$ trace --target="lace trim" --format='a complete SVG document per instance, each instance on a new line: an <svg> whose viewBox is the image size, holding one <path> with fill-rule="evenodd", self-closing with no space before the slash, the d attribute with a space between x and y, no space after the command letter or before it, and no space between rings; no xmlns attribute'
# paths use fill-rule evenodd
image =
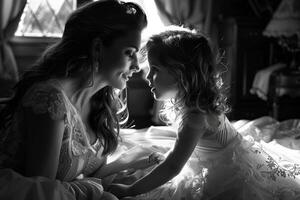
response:
<svg viewBox="0 0 300 200"><path fill-rule="evenodd" d="M28 107L32 108L33 112L37 114L43 114L48 113L52 120L64 119L66 112L66 107L63 98L63 94L58 91L57 90L57 89L47 85L40 86L42 85L35 87L28 91L24 98L22 103L24 107Z"/></svg>

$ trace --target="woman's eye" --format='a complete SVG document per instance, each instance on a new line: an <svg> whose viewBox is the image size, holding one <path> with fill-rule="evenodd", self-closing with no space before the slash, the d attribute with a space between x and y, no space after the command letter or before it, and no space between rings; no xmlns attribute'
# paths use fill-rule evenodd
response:
<svg viewBox="0 0 300 200"><path fill-rule="evenodd" d="M127 52L126 50L126 55L127 55L131 58L133 58L135 54L135 52L133 51L128 50Z"/></svg>

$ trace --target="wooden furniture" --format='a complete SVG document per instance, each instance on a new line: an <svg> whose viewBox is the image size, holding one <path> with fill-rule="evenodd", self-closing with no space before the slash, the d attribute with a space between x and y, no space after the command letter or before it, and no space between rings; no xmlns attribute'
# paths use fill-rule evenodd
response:
<svg viewBox="0 0 300 200"><path fill-rule="evenodd" d="M269 100L272 107L272 116L279 120L283 120L293 118L300 118L300 70L292 70L289 68L283 68L282 70L278 70L272 73L270 79Z"/></svg>
<svg viewBox="0 0 300 200"><path fill-rule="evenodd" d="M229 85L228 92L232 109L231 113L228 115L231 120L246 119L252 119L269 114L270 108L267 102L250 93L255 74L260 70L270 65L270 46L268 38L264 37L262 33L265 24L256 19L243 17L236 17L234 18L229 18L222 20L219 26L220 28L218 37L220 49L225 53L224 57L226 58L225 65L227 69L223 76L226 85Z"/></svg>

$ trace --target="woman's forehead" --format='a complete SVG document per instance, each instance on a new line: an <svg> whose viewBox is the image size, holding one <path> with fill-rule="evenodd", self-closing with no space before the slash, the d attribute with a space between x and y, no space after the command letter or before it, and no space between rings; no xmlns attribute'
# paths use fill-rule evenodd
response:
<svg viewBox="0 0 300 200"><path fill-rule="evenodd" d="M140 47L141 41L141 31L129 31L129 32L115 39L114 43L112 44L116 45L120 45L126 47L131 47L136 49L136 51L138 51Z"/></svg>

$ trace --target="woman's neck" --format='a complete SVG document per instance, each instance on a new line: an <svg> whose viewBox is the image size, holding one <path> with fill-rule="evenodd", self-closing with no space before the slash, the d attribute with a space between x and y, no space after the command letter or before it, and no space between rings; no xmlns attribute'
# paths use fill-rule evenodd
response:
<svg viewBox="0 0 300 200"><path fill-rule="evenodd" d="M90 104L90 100L94 94L102 88L104 87L104 84L101 88L101 84L97 84L96 86L95 82L93 85L89 86L85 83L79 79L74 78L72 79L68 78L70 79L58 79L59 83L67 96L71 102L82 116L87 115L87 111L89 111Z"/></svg>

